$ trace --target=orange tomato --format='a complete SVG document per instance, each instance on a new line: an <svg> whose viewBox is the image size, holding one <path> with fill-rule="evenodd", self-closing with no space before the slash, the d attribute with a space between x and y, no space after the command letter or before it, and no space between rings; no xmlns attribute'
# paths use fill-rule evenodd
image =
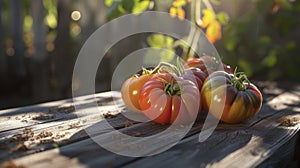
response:
<svg viewBox="0 0 300 168"><path fill-rule="evenodd" d="M153 75L154 74L147 74L139 76L134 76L126 80L123 84L121 88L121 95L124 102L127 108L135 112L140 112L141 110L139 103L139 99L140 91L142 87Z"/></svg>

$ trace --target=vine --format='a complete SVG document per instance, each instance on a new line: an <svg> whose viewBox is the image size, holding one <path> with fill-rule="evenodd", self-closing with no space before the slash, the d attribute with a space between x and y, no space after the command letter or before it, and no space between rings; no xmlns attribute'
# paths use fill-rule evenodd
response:
<svg viewBox="0 0 300 168"><path fill-rule="evenodd" d="M217 5L218 4L216 0L171 0L169 8L170 17L177 18L181 20L186 19L186 12L190 7L190 20L199 28L204 30L209 41L212 43L214 43L222 38L222 26L227 24L229 19L228 15L224 12L216 13L214 9L212 4ZM194 53L190 49L196 47L199 39L200 34L200 30L192 28L187 38L188 45L184 44L181 39L177 40L170 39L171 37L159 34L154 34L150 35L147 39L148 45L151 47L166 49L169 51L162 51L162 55L165 57L163 61L167 62L174 59L175 52L175 48L179 47L183 49L182 56L184 60L188 60L189 58L194 57ZM107 19L110 20L124 14L129 13L138 14L144 11L152 9L156 5L152 5L158 2L154 0L106 0L105 3L109 8L107 15Z"/></svg>

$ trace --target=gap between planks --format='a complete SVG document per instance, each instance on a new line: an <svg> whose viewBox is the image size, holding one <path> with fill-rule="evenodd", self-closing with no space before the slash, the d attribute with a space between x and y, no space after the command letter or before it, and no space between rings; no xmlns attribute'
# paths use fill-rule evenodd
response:
<svg viewBox="0 0 300 168"><path fill-rule="evenodd" d="M281 107L283 110L285 107L283 107L284 105L281 105L275 102L275 103L273 102L273 104L277 104L277 108ZM280 96L278 96L279 98L278 98L279 100L282 99ZM271 102L270 105L272 105L272 101ZM268 117L268 115L264 117ZM259 119L259 117L255 119ZM45 153L45 152L42 152L42 153ZM31 157L31 156L28 156L28 157ZM87 140L84 140L87 141ZM68 145L66 146L67 147ZM64 147L61 147L64 148ZM260 120L262 120L260 119ZM283 94L284 95L284 94ZM276 99L275 99L276 100ZM282 107L281 106L282 106ZM257 121L256 121L257 122ZM47 151L46 151L47 152ZM49 152L49 151L48 151ZM37 154L38 155L38 154ZM27 157L27 156L26 156ZM22 158L21 159L22 159ZM25 159L26 160L26 159Z"/></svg>

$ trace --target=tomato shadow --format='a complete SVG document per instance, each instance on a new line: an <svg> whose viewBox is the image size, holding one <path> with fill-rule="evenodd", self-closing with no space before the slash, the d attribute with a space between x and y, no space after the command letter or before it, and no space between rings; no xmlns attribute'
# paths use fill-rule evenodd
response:
<svg viewBox="0 0 300 168"><path fill-rule="evenodd" d="M262 88L265 101L261 110L256 116L244 122L237 124L227 124L220 122L217 127L209 138L203 142L199 142L199 133L203 126L204 120L207 116L204 112L198 118L196 123L186 137L179 142L172 148L156 155L147 157L131 157L118 155L105 149L92 140L108 132L97 132L103 125L105 121L100 121L87 128L96 134L89 135L83 130L73 135L70 139L75 141L72 143L59 148L60 154L69 158L76 158L82 164L92 167L155 167L202 167L216 165L221 162L228 163L245 159L244 162L253 161L248 159L264 157L269 158L259 164L260 167L293 166L297 166L300 154L299 150L300 146L299 139L296 135L290 139L284 139L282 135L287 135L290 131L284 126L277 126L281 123L270 124L271 121L279 121L282 116L278 114L282 112L287 116L293 116L294 112L292 108L299 107L299 103L282 103L287 107L278 111L267 103L280 94L292 90L282 87L280 93L274 94L267 92ZM166 129L169 126L157 124L151 122L145 123L133 123L127 127L120 126L120 123L126 123L128 120L123 114L117 114L116 119L112 118L107 120L110 125L121 132L133 136L146 136L153 135ZM142 129L149 129L148 134L143 134ZM295 149L292 143L298 143ZM280 145L285 142L288 145ZM114 139L119 137L110 137Z"/></svg>
<svg viewBox="0 0 300 168"><path fill-rule="evenodd" d="M69 138L68 142L61 147L59 149L60 154L69 158L74 158L82 164L89 167L121 167L137 160L141 159L143 157L132 157L119 155L115 153L108 150L101 146L99 139L103 140L107 143L115 144L115 146L119 146L122 141L120 137L109 134L113 131L117 130L121 133L131 136L145 137L153 135L163 131L168 128L168 125L163 125L151 122L139 123L126 118L126 114L119 113L111 117L105 119L106 121L102 120L76 133ZM107 123L110 124L111 128L107 128ZM142 130L150 130L145 132Z"/></svg>

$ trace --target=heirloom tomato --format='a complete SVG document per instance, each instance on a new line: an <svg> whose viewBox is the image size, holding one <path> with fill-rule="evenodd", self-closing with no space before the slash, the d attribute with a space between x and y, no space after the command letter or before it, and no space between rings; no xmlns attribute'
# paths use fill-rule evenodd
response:
<svg viewBox="0 0 300 168"><path fill-rule="evenodd" d="M188 70L187 68L182 76L183 78L188 80L195 81L194 83L196 83L199 89L199 91L200 91L206 78L207 78L207 74L202 71L198 68L188 68Z"/></svg>
<svg viewBox="0 0 300 168"><path fill-rule="evenodd" d="M163 74L158 74L154 76L144 84L141 90L139 98L139 103L142 111L147 117L155 122L160 123L167 124L176 123L185 123L190 122L196 119L198 113L202 106L201 107L200 95L198 87L195 83L182 77L178 77L169 73L165 73Z"/></svg>
<svg viewBox="0 0 300 168"><path fill-rule="evenodd" d="M203 106L205 110L212 114L214 117L218 118L222 121L228 123L237 123L249 118L255 115L260 109L262 105L262 95L258 88L249 81L244 73L238 73L230 74L226 72L222 71L216 71L211 74L205 81L201 91L202 95Z"/></svg>
<svg viewBox="0 0 300 168"><path fill-rule="evenodd" d="M218 61L217 60L215 57L209 56L202 56L199 58L193 58L187 61L185 65L186 68L191 67L199 68L200 69L208 75L209 74L215 71L222 70L222 67L226 72L231 73L233 73L233 69L230 66Z"/></svg>
<svg viewBox="0 0 300 168"><path fill-rule="evenodd" d="M124 82L121 88L121 95L124 102L127 108L135 112L140 112L141 109L139 103L139 99L140 91L142 87L153 75L154 74L146 74L142 75L136 75L132 77L131 77Z"/></svg>

